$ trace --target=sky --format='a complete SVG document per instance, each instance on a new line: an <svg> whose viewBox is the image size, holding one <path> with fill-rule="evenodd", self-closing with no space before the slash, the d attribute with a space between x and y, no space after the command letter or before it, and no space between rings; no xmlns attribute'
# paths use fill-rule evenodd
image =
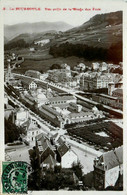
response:
<svg viewBox="0 0 127 195"><path fill-rule="evenodd" d="M123 0L70 0L35 0L37 1L29 0L24 0L20 1L14 0L7 0L3 3L2 7L6 9L3 12L3 16L4 24L10 25L22 23L27 22L33 23L35 22L48 21L50 22L63 21L74 26L78 26L89 20L92 17L97 14L107 13L116 11L121 10L122 10L124 6L121 2ZM29 11L23 10L16 10L17 7L21 7L26 8L30 7L33 8L40 8L40 11L30 10ZM77 10L73 10L73 8L80 9L84 9L81 11ZM58 11L54 10L53 9L55 9L57 8L62 9ZM51 10L50 11L46 10L46 8L52 9ZM15 9L13 10L9 10L13 8ZM65 8L68 10L63 10Z"/></svg>

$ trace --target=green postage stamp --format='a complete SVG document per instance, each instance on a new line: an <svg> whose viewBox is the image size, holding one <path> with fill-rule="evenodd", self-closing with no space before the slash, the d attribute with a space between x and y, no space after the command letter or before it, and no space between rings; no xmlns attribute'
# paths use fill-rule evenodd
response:
<svg viewBox="0 0 127 195"><path fill-rule="evenodd" d="M25 162L21 161L17 161L15 162L3 162L2 165L2 188L3 186L2 191L4 193L27 193L27 179L28 167L29 165Z"/></svg>

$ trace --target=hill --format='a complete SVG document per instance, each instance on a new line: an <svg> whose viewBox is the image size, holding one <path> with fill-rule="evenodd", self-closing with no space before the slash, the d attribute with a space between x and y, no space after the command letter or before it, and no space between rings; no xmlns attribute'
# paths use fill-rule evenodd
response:
<svg viewBox="0 0 127 195"><path fill-rule="evenodd" d="M71 28L72 28L72 26L64 22L60 22L62 21L58 22L45 22L29 23L24 23L12 25L5 25L4 28L5 37L10 40L21 34L24 34L29 33L27 34L39 33L48 31L52 30L59 31L65 31Z"/></svg>
<svg viewBox="0 0 127 195"><path fill-rule="evenodd" d="M35 40L48 39L46 38L51 39L53 39L57 33L57 31L53 30L49 31L47 31L39 33L31 33L33 34L27 33L21 34L17 36L11 40L5 43L11 44L9 43L11 43L21 40L23 40L27 43L32 44Z"/></svg>
<svg viewBox="0 0 127 195"><path fill-rule="evenodd" d="M93 17L87 22L78 27L74 28L62 33L60 36L56 35L56 39L51 42L50 53L52 55L55 57L60 56L66 57L71 56L75 56L87 58L89 60L103 60L115 62L120 61L122 61L122 11L117 11L119 12L115 12L103 14L99 14Z"/></svg>

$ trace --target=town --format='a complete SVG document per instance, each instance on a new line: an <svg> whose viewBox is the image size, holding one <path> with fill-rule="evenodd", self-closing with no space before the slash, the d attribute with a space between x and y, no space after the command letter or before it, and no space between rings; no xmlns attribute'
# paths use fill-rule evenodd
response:
<svg viewBox="0 0 127 195"><path fill-rule="evenodd" d="M122 189L123 165L123 77L122 73L123 67L123 63L115 64L111 64L104 62L97 62L91 63L91 67L81 62L72 69L67 63L59 64L51 64L51 68L47 71L43 73L36 70L29 69L23 75L14 71L20 67L25 59L21 56L17 56L13 53L7 56L7 67L5 67L5 79L4 83L5 89L4 99L5 119L5 157L6 161L18 160L26 161L33 167L33 172L29 175L28 184L30 190L99 190Z"/></svg>

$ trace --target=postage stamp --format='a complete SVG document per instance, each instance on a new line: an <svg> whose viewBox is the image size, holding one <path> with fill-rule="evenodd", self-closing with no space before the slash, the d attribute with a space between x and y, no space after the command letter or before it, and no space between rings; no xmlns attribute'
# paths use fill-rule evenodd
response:
<svg viewBox="0 0 127 195"><path fill-rule="evenodd" d="M2 176L2 181L3 189L3 193L27 193L27 183L28 169L29 165L25 162L21 161L17 161L15 162L3 162L2 165L2 171L3 169Z"/></svg>

